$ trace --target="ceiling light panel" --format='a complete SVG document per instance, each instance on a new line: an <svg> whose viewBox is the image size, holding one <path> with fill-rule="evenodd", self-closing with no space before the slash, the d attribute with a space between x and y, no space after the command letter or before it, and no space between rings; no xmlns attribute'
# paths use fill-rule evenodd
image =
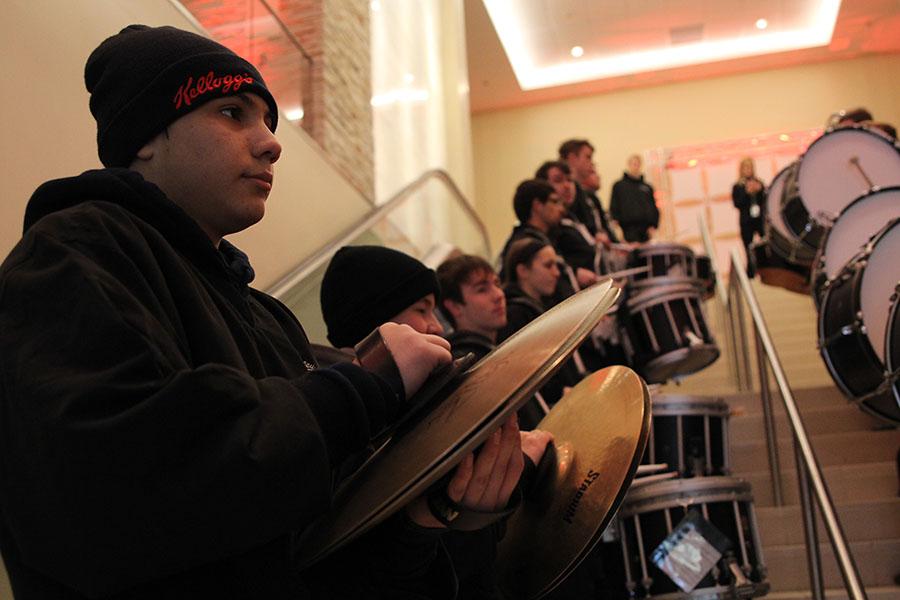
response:
<svg viewBox="0 0 900 600"><path fill-rule="evenodd" d="M522 89L527 90L650 71L826 45L831 39L841 0L626 0L605 0L601 2L585 2L581 0L483 0L486 8ZM585 52L579 59L572 58L571 48L582 46ZM769 26L761 31L755 24L763 17Z"/></svg>

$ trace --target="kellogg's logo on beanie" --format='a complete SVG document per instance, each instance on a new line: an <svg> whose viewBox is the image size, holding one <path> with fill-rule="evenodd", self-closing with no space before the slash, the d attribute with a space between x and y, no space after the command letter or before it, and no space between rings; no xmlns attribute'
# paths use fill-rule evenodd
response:
<svg viewBox="0 0 900 600"><path fill-rule="evenodd" d="M254 66L221 44L199 35L171 27L149 27L145 25L130 25L100 44L88 58L85 68L85 84L90 95L90 110L97 122L98 151L101 162L108 167L126 167L130 165L139 149L174 121L210 100L245 92L256 94L266 102L272 114L272 131L277 125L277 104Z"/></svg>

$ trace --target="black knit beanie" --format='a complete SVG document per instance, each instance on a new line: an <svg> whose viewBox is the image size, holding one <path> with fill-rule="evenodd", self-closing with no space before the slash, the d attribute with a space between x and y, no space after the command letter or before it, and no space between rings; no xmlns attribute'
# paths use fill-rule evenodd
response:
<svg viewBox="0 0 900 600"><path fill-rule="evenodd" d="M373 330L430 293L438 294L439 288L436 273L414 258L395 250L378 246L345 246L336 253L326 270L323 280L320 297L323 316L328 332L328 340L336 347L353 347Z"/></svg>
<svg viewBox="0 0 900 600"><path fill-rule="evenodd" d="M272 114L272 131L277 123L277 105L255 67L224 46L205 37L171 27L149 27L145 25L130 25L101 43L88 58L85 68L85 84L90 95L90 110L97 122L98 151L101 162L108 167L128 167L141 147L177 119L210 100L243 92L255 93L267 103Z"/></svg>

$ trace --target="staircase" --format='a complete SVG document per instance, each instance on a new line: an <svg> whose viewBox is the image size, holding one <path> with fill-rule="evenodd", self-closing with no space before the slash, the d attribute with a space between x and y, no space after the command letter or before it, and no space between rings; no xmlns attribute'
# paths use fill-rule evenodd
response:
<svg viewBox="0 0 900 600"><path fill-rule="evenodd" d="M810 298L754 282L753 286L793 392L869 598L875 600L900 600L900 588L893 580L900 572L900 503L896 457L900 442L900 431L869 416L847 401L830 379L815 346L816 314ZM777 389L773 384L779 459L782 471L783 506L774 506L760 399L757 392L736 393L724 355L717 364L676 384L665 385L659 392L723 396L732 410L729 433L733 474L751 482L771 591L767 598L799 600L811 598L799 495L790 429ZM827 599L847 597L824 527L819 521L818 534ZM713 301L707 304L707 318L723 349L725 341Z"/></svg>

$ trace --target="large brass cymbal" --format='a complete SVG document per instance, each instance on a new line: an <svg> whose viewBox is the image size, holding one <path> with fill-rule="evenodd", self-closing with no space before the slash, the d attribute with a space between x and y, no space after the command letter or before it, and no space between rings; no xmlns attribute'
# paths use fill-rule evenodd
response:
<svg viewBox="0 0 900 600"><path fill-rule="evenodd" d="M508 522L506 534L498 549L497 565L500 584L506 596L512 598L538 598L552 590L581 562L598 540L622 501L635 474L649 436L650 426L650 396L644 381L628 367L614 366L593 373L568 392L537 427L553 433L557 465L536 486Z"/></svg>
<svg viewBox="0 0 900 600"><path fill-rule="evenodd" d="M606 279L571 297L545 313L499 346L463 375L460 385L438 404L385 443L336 493L332 511L313 523L304 533L298 545L300 567L314 563L369 529L424 492L431 485L448 472L468 453L476 448L534 393L557 370L597 324L616 299L620 291Z"/></svg>

